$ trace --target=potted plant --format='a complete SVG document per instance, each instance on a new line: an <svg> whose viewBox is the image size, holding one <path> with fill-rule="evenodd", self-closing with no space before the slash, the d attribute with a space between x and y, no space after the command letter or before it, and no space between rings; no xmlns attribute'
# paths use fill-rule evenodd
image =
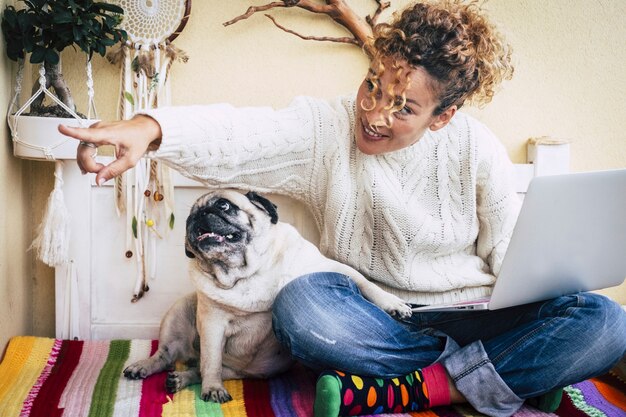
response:
<svg viewBox="0 0 626 417"><path fill-rule="evenodd" d="M72 158L75 154L76 144L69 141L67 150L63 150L54 145L57 125L61 122L77 125L76 115L84 119L84 115L77 113L70 90L63 77L60 55L64 49L71 46L85 52L89 63L94 53L104 56L106 48L127 39L126 31L118 28L122 19L123 9L116 5L88 0L18 0L24 3L24 7L19 9L9 5L5 8L2 18L1 27L6 43L6 52L9 59L23 63L28 54L30 64L40 64L40 77L33 84L33 96L27 102L30 108L28 113L22 113L25 108L19 110L9 117L9 121L14 139L14 153L18 156L40 159ZM88 66L88 89L92 100L92 86L90 68ZM51 97L56 104L44 105L45 96ZM38 144L41 140L51 142L54 149ZM21 78L16 86L16 98L21 88ZM70 118L68 121L50 120L57 117ZM49 92L50 87L56 95ZM21 69L17 76L21 77Z"/></svg>

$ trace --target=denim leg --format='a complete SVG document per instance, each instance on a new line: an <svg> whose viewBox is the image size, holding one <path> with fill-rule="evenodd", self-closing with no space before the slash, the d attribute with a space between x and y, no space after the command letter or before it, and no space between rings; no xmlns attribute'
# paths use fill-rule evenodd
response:
<svg viewBox="0 0 626 417"><path fill-rule="evenodd" d="M539 304L536 320L503 335L485 342L485 348L498 372L514 391L523 398L527 398L539 395L556 388L563 387L607 372L626 352L626 314L619 305L603 296L591 293L582 293L562 297Z"/></svg>
<svg viewBox="0 0 626 417"><path fill-rule="evenodd" d="M626 352L626 314L619 305L602 296L589 293L582 293L534 304L476 314L474 317L455 313L443 313L419 319L421 325L427 325L446 333L466 346L461 349L445 355L439 360L449 372L457 387L477 410L492 416L506 416L512 414L521 403L521 399L533 397L607 372ZM516 402L511 393L521 398ZM509 394L504 386L511 388Z"/></svg>
<svg viewBox="0 0 626 417"><path fill-rule="evenodd" d="M431 364L439 357L445 346L445 339L411 330L413 326L396 320L373 304L363 298L354 282L341 274L333 273L316 273L296 279L283 288L276 298L273 308L273 327L278 340L290 349L293 355L302 362L315 369L339 369L352 373L368 376L393 377L407 373Z"/></svg>

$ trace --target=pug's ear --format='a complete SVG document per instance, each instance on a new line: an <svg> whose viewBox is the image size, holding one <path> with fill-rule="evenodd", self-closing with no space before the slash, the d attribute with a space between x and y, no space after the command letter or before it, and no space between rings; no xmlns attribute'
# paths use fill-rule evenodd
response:
<svg viewBox="0 0 626 417"><path fill-rule="evenodd" d="M245 194L245 195L254 205L260 209L264 210L270 217L272 224L276 224L278 220L277 206L268 199L252 191Z"/></svg>
<svg viewBox="0 0 626 417"><path fill-rule="evenodd" d="M195 256L188 248L186 244L185 247L185 253L188 258L193 258L191 259L195 258Z"/></svg>

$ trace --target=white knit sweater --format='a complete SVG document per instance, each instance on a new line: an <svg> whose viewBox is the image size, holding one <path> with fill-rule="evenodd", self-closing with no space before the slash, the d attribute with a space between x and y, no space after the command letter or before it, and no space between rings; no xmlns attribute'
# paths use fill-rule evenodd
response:
<svg viewBox="0 0 626 417"><path fill-rule="evenodd" d="M490 294L521 205L513 187L512 165L503 147L486 127L471 117L458 112L446 127L435 132L428 131L416 144L404 149L381 155L364 155L356 148L354 139L355 103L353 96L331 102L300 96L287 108L280 110L265 108L235 108L229 105L176 107L146 112L160 123L163 135L159 149L147 155L163 161L187 176L211 186L230 187L285 194L304 202L311 210L321 235L320 250L328 256L352 266L387 290L410 302L425 304L462 300Z"/></svg>

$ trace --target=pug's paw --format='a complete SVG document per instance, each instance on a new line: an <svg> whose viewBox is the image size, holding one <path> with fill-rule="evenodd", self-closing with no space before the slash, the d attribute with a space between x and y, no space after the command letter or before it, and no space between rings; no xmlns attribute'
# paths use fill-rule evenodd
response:
<svg viewBox="0 0 626 417"><path fill-rule="evenodd" d="M225 403L232 400L232 398L226 389L222 387L214 387L207 390L203 388L201 396L204 402Z"/></svg>
<svg viewBox="0 0 626 417"><path fill-rule="evenodd" d="M400 319L406 319L411 317L412 315L412 311L411 307L401 300L400 299L400 303L398 304L390 310L386 310L389 314Z"/></svg>
<svg viewBox="0 0 626 417"><path fill-rule="evenodd" d="M410 306L406 304L407 303L395 295L382 291L376 295L372 301L386 312L392 316L401 319L406 319L412 316L412 311Z"/></svg>
<svg viewBox="0 0 626 417"><path fill-rule="evenodd" d="M190 385L200 383L201 379L199 371L197 368L191 367L186 370L180 371L170 371L167 376L165 383L165 388L168 393L173 394L180 391Z"/></svg>
<svg viewBox="0 0 626 417"><path fill-rule="evenodd" d="M142 360L130 365L124 369L123 374L126 378L134 380L143 379L152 374L151 373L147 365L149 360Z"/></svg>
<svg viewBox="0 0 626 417"><path fill-rule="evenodd" d="M173 394L183 389L186 385L181 375L177 372L173 371L168 373L165 383L166 390L169 394Z"/></svg>

